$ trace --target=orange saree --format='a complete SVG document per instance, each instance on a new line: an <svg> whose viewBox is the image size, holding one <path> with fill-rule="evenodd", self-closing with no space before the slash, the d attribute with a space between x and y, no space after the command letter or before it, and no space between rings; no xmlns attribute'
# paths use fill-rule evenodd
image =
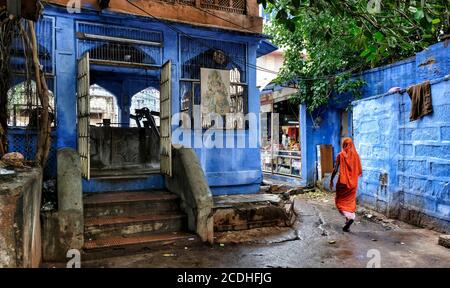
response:
<svg viewBox="0 0 450 288"><path fill-rule="evenodd" d="M362 175L362 170L360 158L356 150L351 138L345 138L343 142L343 151L339 153L336 160L336 164L340 167L339 172L339 178L336 184L336 193L335 204L340 213L345 215L348 213L354 213L356 210L356 197L358 182L358 177Z"/></svg>

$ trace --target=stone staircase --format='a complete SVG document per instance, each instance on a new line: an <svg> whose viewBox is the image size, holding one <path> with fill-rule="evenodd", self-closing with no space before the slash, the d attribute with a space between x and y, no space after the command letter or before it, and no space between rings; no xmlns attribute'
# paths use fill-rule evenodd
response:
<svg viewBox="0 0 450 288"><path fill-rule="evenodd" d="M86 193L83 200L84 204L84 259L117 256L126 254L151 251L162 247L189 246L200 243L199 238L195 235L187 232L187 217L180 209L179 197L166 191L158 191L148 190L146 191L112 192L96 193Z"/></svg>

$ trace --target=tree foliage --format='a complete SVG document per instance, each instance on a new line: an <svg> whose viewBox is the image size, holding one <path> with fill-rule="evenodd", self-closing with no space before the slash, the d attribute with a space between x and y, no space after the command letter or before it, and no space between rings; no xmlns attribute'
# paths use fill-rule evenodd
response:
<svg viewBox="0 0 450 288"><path fill-rule="evenodd" d="M450 5L448 0L420 1L396 0L258 0L270 16L270 21L265 28L265 32L273 37L274 43L284 49L285 62L277 78L278 83L286 83L286 81L297 80L299 91L294 100L306 103L310 112L328 103L333 92L342 93L349 92L355 97L360 97L360 89L364 83L361 79L350 77L353 73L372 67L394 62L408 57L432 44L442 40L449 32L449 9Z"/></svg>

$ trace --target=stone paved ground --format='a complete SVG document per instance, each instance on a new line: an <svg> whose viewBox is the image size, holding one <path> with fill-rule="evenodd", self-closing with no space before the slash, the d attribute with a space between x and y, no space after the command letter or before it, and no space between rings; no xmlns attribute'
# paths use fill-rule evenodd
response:
<svg viewBox="0 0 450 288"><path fill-rule="evenodd" d="M279 235L271 235L264 234L264 239L270 239L274 241L257 241L258 243L214 245L215 246L202 245L198 247L188 247L175 250L168 246L161 250L138 255L96 260L82 263L82 267L366 267L368 262L379 252L381 267L450 267L450 249L437 245L440 233L411 226L401 222L373 216L370 211L358 217L351 233L342 232L343 219L334 208L333 194L315 193L310 193L302 195L298 195L295 201L300 217L293 230L289 231L278 229ZM249 234L257 237L254 232Z"/></svg>

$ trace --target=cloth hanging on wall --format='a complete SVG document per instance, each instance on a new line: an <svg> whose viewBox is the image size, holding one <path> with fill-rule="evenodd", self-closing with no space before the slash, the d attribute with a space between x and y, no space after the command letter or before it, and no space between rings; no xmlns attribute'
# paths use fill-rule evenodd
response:
<svg viewBox="0 0 450 288"><path fill-rule="evenodd" d="M426 81L424 82L407 88L407 92L411 100L410 121L413 121L418 119L433 112L431 90L430 81Z"/></svg>

